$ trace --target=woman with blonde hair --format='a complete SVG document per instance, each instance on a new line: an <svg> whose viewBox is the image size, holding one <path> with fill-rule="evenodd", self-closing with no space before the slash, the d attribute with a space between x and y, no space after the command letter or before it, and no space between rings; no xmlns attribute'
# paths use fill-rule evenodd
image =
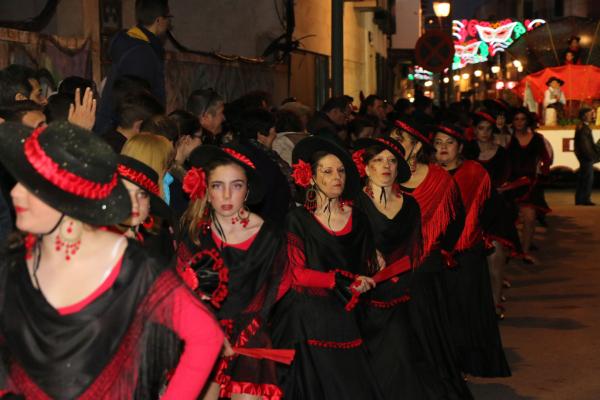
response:
<svg viewBox="0 0 600 400"><path fill-rule="evenodd" d="M137 135L127 140L120 154L137 159L150 167L159 175L159 185L161 196L169 205L169 196L168 189L165 191L164 182L164 177L169 168L174 156L174 148L172 143L166 137L144 132Z"/></svg>

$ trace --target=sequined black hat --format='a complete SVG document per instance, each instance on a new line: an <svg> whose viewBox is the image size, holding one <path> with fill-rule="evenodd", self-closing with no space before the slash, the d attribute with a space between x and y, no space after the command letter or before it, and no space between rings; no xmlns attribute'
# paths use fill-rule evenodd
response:
<svg viewBox="0 0 600 400"><path fill-rule="evenodd" d="M14 177L19 182L48 205L71 217L86 223L96 225L110 225L118 223L127 218L131 211L131 205L128 192L118 178L117 169L117 156L103 140L84 129L67 122L61 121L34 130L17 123L7 122L0 125L0 140L3 144L0 148L0 161Z"/></svg>

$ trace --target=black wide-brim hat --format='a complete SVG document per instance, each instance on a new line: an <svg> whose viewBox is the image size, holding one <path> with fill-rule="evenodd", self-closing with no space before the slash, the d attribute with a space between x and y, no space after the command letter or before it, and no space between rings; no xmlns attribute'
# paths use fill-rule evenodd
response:
<svg viewBox="0 0 600 400"><path fill-rule="evenodd" d="M151 214L158 216L173 222L173 212L166 203L160 196L159 178L157 173L150 167L146 164L138 160L128 156L122 155L118 155L118 172L120 177L136 185L146 191L150 197Z"/></svg>
<svg viewBox="0 0 600 400"><path fill-rule="evenodd" d="M117 176L117 156L109 145L89 131L62 120L34 130L17 123L9 122L0 125L0 161L19 183L23 184L28 190L51 207L81 222L97 226L112 225L125 220L131 214L131 204L128 192Z"/></svg>
<svg viewBox="0 0 600 400"><path fill-rule="evenodd" d="M244 147L232 144L227 144L220 147L209 145L202 145L193 150L188 159L191 166L206 169L214 160L228 160L232 161L244 169L248 182L249 193L245 203L249 204L257 204L263 199L265 190L263 181L256 168L255 164Z"/></svg>
<svg viewBox="0 0 600 400"><path fill-rule="evenodd" d="M422 124L418 122L412 118L399 118L394 121L394 126L401 130L406 132L422 143L426 147L433 148L432 143L428 136L428 129Z"/></svg>
<svg viewBox="0 0 600 400"><path fill-rule="evenodd" d="M481 110L475 112L471 114L474 123L474 127L476 127L480 122L485 121L489 122L492 126L492 133L499 133L499 129L497 128L496 121L496 115L485 110Z"/></svg>
<svg viewBox="0 0 600 400"><path fill-rule="evenodd" d="M411 171L409 166L405 159L405 151L402 145L392 138L362 138L364 139L359 139L355 142L354 147L356 150L365 149L374 146L382 146L393 154L397 161L397 173L396 182L405 182L411 177Z"/></svg>
<svg viewBox="0 0 600 400"><path fill-rule="evenodd" d="M334 155L341 161L344 166L346 175L344 190L341 197L346 200L353 200L361 189L361 183L359 174L356 165L355 165L349 152L331 140L322 137L314 136L310 136L298 142L294 148L292 154L292 164L296 164L300 160L312 165L312 158L315 153L320 151Z"/></svg>
<svg viewBox="0 0 600 400"><path fill-rule="evenodd" d="M460 127L454 125L446 124L440 124L435 126L432 132L432 143L437 133L442 133L450 136L462 143L466 142L467 138L465 137L464 132Z"/></svg>
<svg viewBox="0 0 600 400"><path fill-rule="evenodd" d="M562 86L564 85L564 81L555 76L553 76L549 78L546 83L546 86L550 86L550 85L553 81L557 81L561 87Z"/></svg>

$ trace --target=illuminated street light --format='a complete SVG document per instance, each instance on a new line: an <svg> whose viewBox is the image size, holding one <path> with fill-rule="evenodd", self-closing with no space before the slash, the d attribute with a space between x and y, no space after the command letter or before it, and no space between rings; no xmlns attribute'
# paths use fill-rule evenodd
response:
<svg viewBox="0 0 600 400"><path fill-rule="evenodd" d="M482 72L481 70L475 70L474 72L474 76L477 77L481 77L483 73Z"/></svg>
<svg viewBox="0 0 600 400"><path fill-rule="evenodd" d="M495 74L496 74L500 71L500 67L496 65L495 65L491 67L491 72Z"/></svg>
<svg viewBox="0 0 600 400"><path fill-rule="evenodd" d="M518 72L523 72L523 66L518 66L517 69Z"/></svg>
<svg viewBox="0 0 600 400"><path fill-rule="evenodd" d="M454 81L457 82L460 80L460 76L458 75L454 75L453 78Z"/></svg>
<svg viewBox="0 0 600 400"><path fill-rule="evenodd" d="M499 90L503 89L505 85L503 81L499 81L497 82L496 83L496 89Z"/></svg>
<svg viewBox="0 0 600 400"><path fill-rule="evenodd" d="M435 15L439 18L446 17L450 14L450 2L448 1L434 1L433 3L433 7Z"/></svg>
<svg viewBox="0 0 600 400"><path fill-rule="evenodd" d="M513 62L514 67L517 68L517 69L521 67L522 69L522 64L520 60L516 59Z"/></svg>
<svg viewBox="0 0 600 400"><path fill-rule="evenodd" d="M425 87L429 87L433 85L433 82L431 81L426 81L424 84Z"/></svg>
<svg viewBox="0 0 600 400"><path fill-rule="evenodd" d="M470 78L470 74L469 73L466 73L462 74L462 79L464 80L468 80Z"/></svg>
<svg viewBox="0 0 600 400"><path fill-rule="evenodd" d="M449 84L450 79L448 77L444 77L443 80L443 82L447 84L448 82Z"/></svg>
<svg viewBox="0 0 600 400"><path fill-rule="evenodd" d="M513 89L516 85L517 84L513 81L511 81L506 84L508 85L506 85L508 89Z"/></svg>

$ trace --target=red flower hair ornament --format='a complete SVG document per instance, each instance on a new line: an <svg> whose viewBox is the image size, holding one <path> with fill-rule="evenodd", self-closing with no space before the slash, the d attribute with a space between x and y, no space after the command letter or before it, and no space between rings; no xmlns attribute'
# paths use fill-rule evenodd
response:
<svg viewBox="0 0 600 400"><path fill-rule="evenodd" d="M303 160L299 160L298 163L292 165L293 171L291 175L297 185L304 188L310 186L313 175L311 165Z"/></svg>
<svg viewBox="0 0 600 400"><path fill-rule="evenodd" d="M186 174L183 180L182 188L184 192L188 194L191 200L200 199L205 196L207 187L206 182L206 175L203 169L201 168L192 167Z"/></svg>
<svg viewBox="0 0 600 400"><path fill-rule="evenodd" d="M365 149L355 151L352 155L352 158L358 170L360 178L361 177L362 178L366 176L366 167L364 163L363 156L365 152Z"/></svg>

